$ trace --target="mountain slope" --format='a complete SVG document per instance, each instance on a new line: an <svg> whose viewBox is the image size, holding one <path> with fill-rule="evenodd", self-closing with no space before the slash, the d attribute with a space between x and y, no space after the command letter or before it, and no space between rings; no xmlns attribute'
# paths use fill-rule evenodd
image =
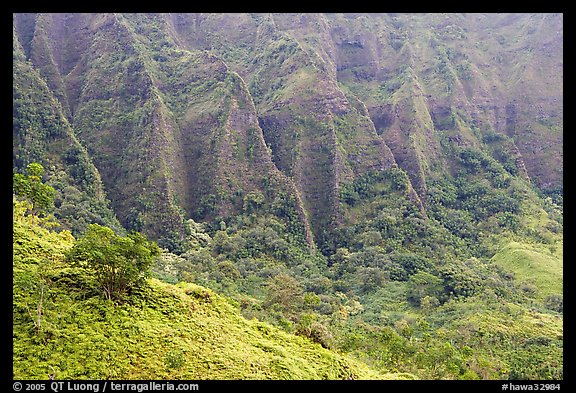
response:
<svg viewBox="0 0 576 393"><path fill-rule="evenodd" d="M14 251L13 255L14 285L13 331L14 335L13 379L44 379L55 372L57 379L323 379L413 379L409 374L389 374L376 372L360 362L327 350L305 338L288 334L266 323L244 319L230 301L207 289L191 283L174 285L151 279L145 289L134 295L124 305L115 305L99 296L87 274L80 269L69 266L62 256L74 243L74 238L66 231L58 233L45 228L39 218L26 213L26 204L14 200Z"/></svg>
<svg viewBox="0 0 576 393"><path fill-rule="evenodd" d="M326 35L325 25L316 32L315 15L311 21L295 16L296 27L284 24L292 19L287 16L242 14L238 15L182 15L174 22L179 39L186 47L212 50L224 59L228 65L242 75L250 88L264 137L271 149L274 162L279 169L293 180L308 214L316 237L339 223L339 190L342 182L348 182L368 170L380 170L389 168L396 163L387 146L379 140L363 104L347 97L338 87L332 63L326 64L327 58L321 57L295 33L301 28L313 37L317 34ZM234 24L242 25L242 29L231 29Z"/></svg>
<svg viewBox="0 0 576 393"><path fill-rule="evenodd" d="M556 197L561 194L562 158L562 15L487 15L335 14L106 14L15 14L15 33L26 53L61 106L79 140L85 145L100 173L115 212L124 226L144 231L170 245L184 238L186 218L209 219L240 213L244 196L253 191L265 192L262 177L273 179L272 193L287 194L304 237L311 244L313 235L320 244L342 222L340 189L370 171L382 171L398 165L410 176L411 198L425 204L428 183L453 170L449 150L455 146L484 150Z"/></svg>
<svg viewBox="0 0 576 393"><path fill-rule="evenodd" d="M14 171L22 173L34 161L44 164L46 181L57 190L54 212L64 227L79 237L91 221L114 227L114 231L141 230L164 249L152 270L157 278L194 292L191 282L234 299L242 314L358 358L383 374L394 369L433 379L562 379L563 317L563 14L282 14L254 13L212 14L14 14L13 42L14 84ZM169 286L153 281L153 295L164 299ZM142 319L150 318L169 329L156 315L132 310ZM230 370L241 370L241 364L228 364Z"/></svg>
<svg viewBox="0 0 576 393"><path fill-rule="evenodd" d="M182 240L186 230L184 218L211 219L241 211L244 197L252 191L264 192L267 206L273 202L271 195L285 195L297 217L300 235L311 245L312 240L307 219L292 185L278 171L270 159L248 90L239 76L229 71L221 60L203 52L182 50L176 47L169 34L163 17L140 15L61 15L38 15L33 38L30 44L31 58L51 86L67 86L56 89L76 134L89 151L100 173L115 211L124 226L143 231L171 246ZM72 35L80 42L75 51L60 49L67 46ZM16 15L15 23L24 17Z"/></svg>
<svg viewBox="0 0 576 393"><path fill-rule="evenodd" d="M87 225L94 222L108 225L118 230L122 228L108 201L99 172L94 165L91 157L77 138L72 127L68 121L61 105L36 69L27 62L23 53L23 49L14 32L13 41L13 161L15 171L23 172L30 162L41 162L50 173L51 178L49 182L56 190L55 213L65 226L77 233L84 231Z"/></svg>

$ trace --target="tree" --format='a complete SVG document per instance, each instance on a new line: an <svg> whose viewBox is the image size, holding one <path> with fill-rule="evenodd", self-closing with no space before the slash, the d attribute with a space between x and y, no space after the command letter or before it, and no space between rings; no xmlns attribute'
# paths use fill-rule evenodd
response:
<svg viewBox="0 0 576 393"><path fill-rule="evenodd" d="M267 299L265 303L268 306L277 305L282 312L289 314L297 312L302 309L304 290L298 281L290 275L284 273L280 273L269 279L267 285Z"/></svg>
<svg viewBox="0 0 576 393"><path fill-rule="evenodd" d="M420 306L422 300L426 297L437 297L443 292L443 280L427 272L418 272L410 277L408 281L408 286L407 297L409 301Z"/></svg>
<svg viewBox="0 0 576 393"><path fill-rule="evenodd" d="M327 328L318 319L318 314L314 313L305 313L300 316L296 329L296 334L306 337L326 348L332 348L334 339L332 335Z"/></svg>
<svg viewBox="0 0 576 393"><path fill-rule="evenodd" d="M53 208L54 204L55 190L50 186L42 182L42 178L44 174L44 169L42 165L38 163L31 163L27 165L26 171L27 175L16 173L13 176L13 192L20 197L27 199L32 202L34 207L33 210L34 213L47 212Z"/></svg>
<svg viewBox="0 0 576 393"><path fill-rule="evenodd" d="M149 273L149 268L156 257L160 255L160 249L155 242L150 242L141 234L137 232L132 232L125 237L116 236L112 229L96 224L91 224L83 237L79 239L66 255L68 261L76 265L81 266L92 272L104 293L106 299L121 302L126 294L142 286Z"/></svg>
<svg viewBox="0 0 576 393"><path fill-rule="evenodd" d="M244 196L243 201L243 209L246 214L251 214L255 212L262 207L265 201L265 197L261 192L257 191L252 191Z"/></svg>

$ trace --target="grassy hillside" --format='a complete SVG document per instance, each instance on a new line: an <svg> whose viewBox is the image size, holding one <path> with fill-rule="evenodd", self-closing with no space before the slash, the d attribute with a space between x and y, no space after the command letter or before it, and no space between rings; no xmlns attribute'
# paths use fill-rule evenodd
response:
<svg viewBox="0 0 576 393"><path fill-rule="evenodd" d="M501 265L507 270L515 272L518 281L528 284L535 285L538 290L537 294L538 298L543 299L547 296L554 294L559 295L563 290L563 259L555 255L545 248L529 244L511 241L499 250L493 257L494 262Z"/></svg>
<svg viewBox="0 0 576 393"><path fill-rule="evenodd" d="M229 300L204 287L188 283L173 285L150 279L147 286L121 305L116 305L99 296L91 277L80 269L68 266L62 255L74 244L74 239L68 231L58 233L49 229L49 220L28 214L26 204L14 201L14 251L13 255L14 285L13 332L14 337L13 374L14 379L45 379L55 371L58 379L372 379L413 379L409 374L390 374L378 372L355 360L325 349L305 338L291 335L263 322L244 319Z"/></svg>

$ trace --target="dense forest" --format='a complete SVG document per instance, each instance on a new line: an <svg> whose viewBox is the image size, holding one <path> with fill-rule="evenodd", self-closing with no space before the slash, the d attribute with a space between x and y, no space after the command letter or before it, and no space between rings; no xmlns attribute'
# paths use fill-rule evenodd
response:
<svg viewBox="0 0 576 393"><path fill-rule="evenodd" d="M21 379L183 379L482 379L563 380L563 14L13 14L13 377Z"/></svg>

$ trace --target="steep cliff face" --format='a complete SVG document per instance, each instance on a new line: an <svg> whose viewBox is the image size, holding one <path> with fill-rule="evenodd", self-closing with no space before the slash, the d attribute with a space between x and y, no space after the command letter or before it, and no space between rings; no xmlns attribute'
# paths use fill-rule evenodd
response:
<svg viewBox="0 0 576 393"><path fill-rule="evenodd" d="M400 166L406 170L420 193L426 189L426 178L450 166L441 144L486 148L485 141L496 134L513 138L497 148L516 158L520 170L542 188L552 190L562 186L562 62L563 18L561 14L532 15L526 14L503 15L495 14L453 15L434 14L430 15L330 15L331 33L337 49L339 81L350 88L366 104L378 131L389 146Z"/></svg>
<svg viewBox="0 0 576 393"><path fill-rule="evenodd" d="M13 170L23 172L30 162L40 162L49 174L48 183L56 189L55 202L55 214L66 227L77 233L83 231L88 224L95 222L121 230L121 226L107 200L100 174L87 151L77 137L60 102L37 70L26 61L25 51L17 37L15 28L13 38Z"/></svg>
<svg viewBox="0 0 576 393"><path fill-rule="evenodd" d="M209 50L215 53L246 80L254 99L261 126L277 167L293 179L316 223L323 227L336 221L337 189L370 168L398 165L407 172L419 198L426 199L427 181L451 172L453 157L450 152L454 146L486 150L501 162L514 162L514 170L550 192L561 187L562 161L562 55L562 15L476 15L283 14L261 15L235 14L231 15L179 15L171 18L180 42L187 47ZM330 151L307 150L311 140L321 141ZM532 94L546 81L549 98ZM540 117L532 115L536 108L530 97L540 102ZM541 77L528 69L536 67L543 73ZM549 125L547 132L542 126L544 117ZM517 135L518 128L528 130Z"/></svg>
<svg viewBox="0 0 576 393"><path fill-rule="evenodd" d="M146 232L154 237L183 238L185 231L184 218L210 219L234 214L242 210L243 197L252 190L263 190L265 182L270 194L286 193L299 215L302 232L311 243L309 226L294 188L275 167L263 139L250 93L239 75L230 71L222 60L204 51L178 49L164 16L134 15L89 15L43 14L35 17L35 26L25 25L30 16L15 15L15 26L21 26L20 40L30 47L30 59L54 93L79 139L87 149L101 175L113 207L124 226ZM25 28L34 30L30 43L26 41Z"/></svg>
<svg viewBox="0 0 576 393"><path fill-rule="evenodd" d="M294 182L316 236L339 223L339 190L342 183L351 181L368 170L382 170L395 164L394 158L386 145L379 138L365 106L354 97L347 97L337 83L333 48L321 49L320 42L330 42L329 31L325 18L320 15L181 15L173 22L180 41L188 48L209 49L223 58L227 65L239 73L246 80L252 96L260 125L276 166Z"/></svg>
<svg viewBox="0 0 576 393"><path fill-rule="evenodd" d="M241 212L246 195L258 190L271 204L279 193L286 196L309 243L342 222L341 189L369 172L378 172L398 166L409 174L409 197L425 210L429 182L452 173L455 147L471 148L487 152L510 169L547 191L562 191L562 63L563 15L514 15L249 14L15 14L14 32L22 58L29 60L62 110L71 128L97 168L114 211L124 226L145 231L154 237L183 238L186 218L208 220ZM16 129L15 150L27 144Z"/></svg>
<svg viewBox="0 0 576 393"><path fill-rule="evenodd" d="M160 355L138 365L127 358L112 365L96 357L87 365L80 349L94 346L54 301L73 311L96 307L86 318L101 318L95 281L64 263L60 251L73 240L67 232L49 233L14 195L15 247L14 315L21 328L13 340L20 360L19 374L41 377L50 366L68 375L141 376L298 378L411 377L412 373L424 379L562 379L563 245L563 14L57 14L34 13L13 15L13 171L23 173L30 162L40 162L46 170L43 181L56 189L54 216L79 239L91 222L113 227L116 232L139 230L164 248L150 272L167 283L190 282L176 287L151 280L150 293L134 293L134 304L113 308L136 316L136 321L110 314L118 323L151 327L131 338L121 333L109 354L125 350L126 339ZM223 301L196 283L231 297L244 316L268 322L305 338L283 338L271 346L251 339L273 331L259 323L246 325L224 309L203 308L202 304ZM206 314L197 333L185 314L182 326L164 324L167 314L180 315L164 299L189 296L188 305ZM382 373L350 373L352 365L318 350L322 346L367 361ZM44 354L62 354L61 338L75 337L67 332L80 332L70 354L49 359ZM177 352L166 353L165 340L184 339ZM232 343L239 350L222 357L211 351ZM299 350L305 339L318 344L308 357ZM44 306L43 329L29 311ZM188 366L175 370L172 365L179 354L187 356ZM322 353L328 369L307 366ZM159 327L169 334L156 341ZM222 328L222 310L230 326ZM388 375L389 369L411 374ZM46 253L52 246L59 256Z"/></svg>

